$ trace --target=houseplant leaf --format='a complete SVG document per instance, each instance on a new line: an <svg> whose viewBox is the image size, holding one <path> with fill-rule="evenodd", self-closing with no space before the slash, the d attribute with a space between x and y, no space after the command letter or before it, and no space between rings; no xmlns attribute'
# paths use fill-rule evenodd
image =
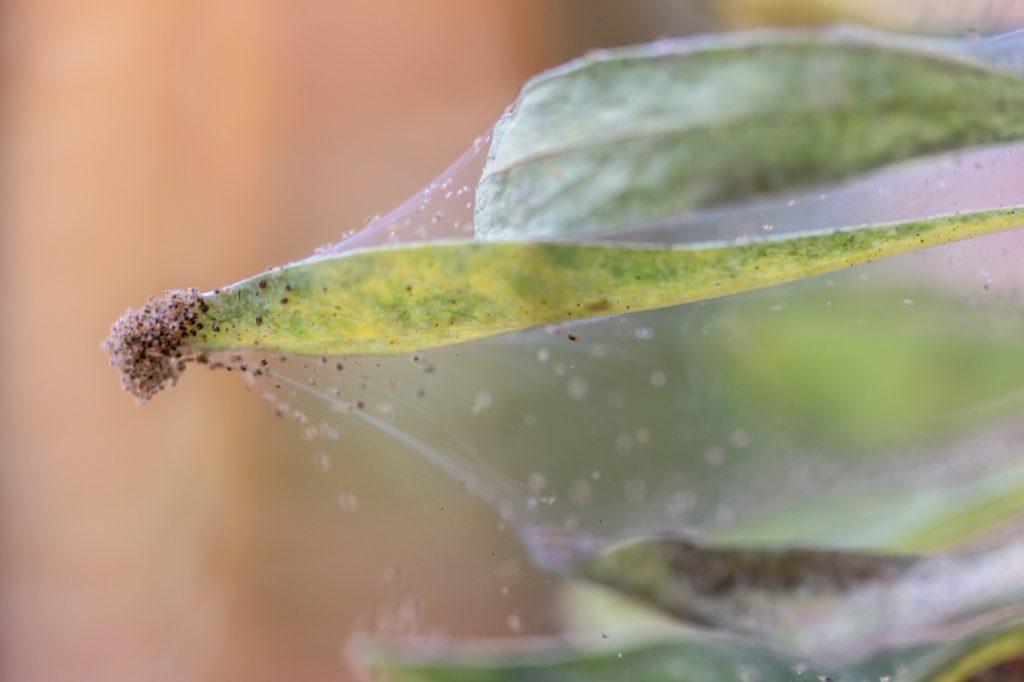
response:
<svg viewBox="0 0 1024 682"><path fill-rule="evenodd" d="M930 556L798 547L740 547L705 545L689 538L668 534L641 536L573 559L570 553L578 548L579 540L554 535L533 545L538 561L613 588L664 611L684 623L729 632L789 653L795 657L838 666L863 662L883 651L925 643L942 643L953 633L975 633L1003 620L1024 595L1024 547L1012 545L984 551Z"/></svg>
<svg viewBox="0 0 1024 682"><path fill-rule="evenodd" d="M766 31L695 40L665 41L633 48L601 51L538 76L526 84L512 109L495 124L491 149L478 188L475 219L478 237L489 239L560 236L595 232L662 220L681 213L791 189L840 180L889 163L936 152L1019 139L1024 128L1018 113L1024 100L1024 79L970 58L953 43L930 42L861 30L842 29L818 32Z"/></svg>
<svg viewBox="0 0 1024 682"><path fill-rule="evenodd" d="M201 357L202 351L256 348L308 354L397 353L460 342L535 325L655 308L727 295L849 267L930 246L1016 227L1021 219L1015 207L894 224L757 238L741 242L697 244L672 247L591 243L464 241L355 250L294 263L203 295L196 291L173 292L118 320L106 345L114 365L123 370L125 387L144 400L178 376L185 360Z"/></svg>

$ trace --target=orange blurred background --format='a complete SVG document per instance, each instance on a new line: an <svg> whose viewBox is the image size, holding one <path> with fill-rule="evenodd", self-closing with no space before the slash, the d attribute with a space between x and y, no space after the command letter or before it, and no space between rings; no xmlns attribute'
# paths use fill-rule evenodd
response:
<svg viewBox="0 0 1024 682"><path fill-rule="evenodd" d="M172 286L212 288L306 254L412 194L488 128L528 76L589 49L728 26L852 17L895 27L988 30L1021 22L1021 3L931 2L690 2L613 0L452 0L242 1L8 0L0 8L0 349L8 363L0 374L0 680L352 680L344 649L353 631L440 632L459 635L511 635L509 613L524 613L522 633L557 627L543 610L548 578L528 569L512 535L500 532L493 513L421 461L391 458L362 443L327 468L289 422L270 419L272 410L228 374L190 371L180 386L140 408L123 392L98 345L122 309Z"/></svg>

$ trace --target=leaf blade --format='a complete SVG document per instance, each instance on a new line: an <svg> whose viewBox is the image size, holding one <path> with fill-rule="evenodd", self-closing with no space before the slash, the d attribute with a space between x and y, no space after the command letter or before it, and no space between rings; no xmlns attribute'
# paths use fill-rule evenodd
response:
<svg viewBox="0 0 1024 682"><path fill-rule="evenodd" d="M1010 546L980 552L932 556L876 553L814 548L768 548L703 545L685 538L665 535L641 537L612 546L589 557L580 557L567 569L572 573L622 592L688 623L733 633L814 660L841 666L859 663L889 649L974 635L1019 614L1022 546ZM543 561L544 542L534 550Z"/></svg>
<svg viewBox="0 0 1024 682"><path fill-rule="evenodd" d="M671 41L605 52L562 66L527 83L512 111L498 122L478 190L476 213L477 234L482 238L539 237L601 231L642 223L725 202L841 179L903 159L981 144L1019 139L1024 131L1015 114L1024 98L1024 80L970 60L950 45L849 29L818 32L765 31L710 39Z"/></svg>
<svg viewBox="0 0 1024 682"><path fill-rule="evenodd" d="M203 296L208 308L199 318L204 327L190 341L195 347L207 350L260 348L310 354L397 353L462 342L525 327L668 306L727 295L846 268L927 247L1018 227L1022 209L1014 207L910 222L751 240L741 243L714 243L666 248L594 243L542 242L448 242L362 250L292 264Z"/></svg>

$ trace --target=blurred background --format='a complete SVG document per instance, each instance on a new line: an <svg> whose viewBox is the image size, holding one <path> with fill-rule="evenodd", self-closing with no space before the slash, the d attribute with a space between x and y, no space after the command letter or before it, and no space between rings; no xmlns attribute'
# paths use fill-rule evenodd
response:
<svg viewBox="0 0 1024 682"><path fill-rule="evenodd" d="M439 632L458 635L525 635L555 627L543 614L547 576L528 568L515 539L489 510L419 459L390 457L371 441L350 442L343 457L327 457L228 374L190 371L180 387L139 408L122 390L98 345L122 309L170 287L214 288L308 253L414 193L491 125L528 76L589 50L672 35L766 24L812 24L843 18L890 28L955 34L1004 30L1024 24L1024 2L835 0L801 1L474 0L122 1L3 0L0 4L0 351L9 362L0 373L0 680L356 680L345 657L352 632Z"/></svg>

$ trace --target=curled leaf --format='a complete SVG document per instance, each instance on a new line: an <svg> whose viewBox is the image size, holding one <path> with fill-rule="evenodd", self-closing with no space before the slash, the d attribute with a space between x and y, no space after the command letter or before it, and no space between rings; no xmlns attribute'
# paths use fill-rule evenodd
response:
<svg viewBox="0 0 1024 682"><path fill-rule="evenodd" d="M688 623L742 635L814 660L842 665L862 661L884 650L944 640L976 633L1016 613L1024 577L1024 547L1016 546L960 555L920 556L809 548L752 548L702 545L688 539L670 536L654 536L630 541L568 564L570 571L633 596ZM546 549L543 541L534 547L543 562Z"/></svg>

